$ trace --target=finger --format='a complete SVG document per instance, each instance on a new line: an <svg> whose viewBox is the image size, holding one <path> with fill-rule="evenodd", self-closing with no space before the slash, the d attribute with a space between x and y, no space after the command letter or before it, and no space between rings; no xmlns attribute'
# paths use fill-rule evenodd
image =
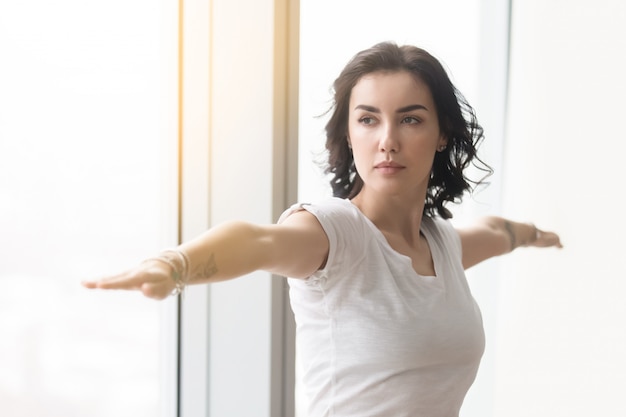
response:
<svg viewBox="0 0 626 417"><path fill-rule="evenodd" d="M550 246L556 246L556 247L560 246L560 240L557 234L551 232L547 234L547 242L549 245Z"/></svg>
<svg viewBox="0 0 626 417"><path fill-rule="evenodd" d="M82 282L81 280L81 285L89 289L95 289L97 285L97 282L94 280L83 280Z"/></svg>
<svg viewBox="0 0 626 417"><path fill-rule="evenodd" d="M537 242L537 246L542 247L553 247L562 248L563 246L560 241L559 236L553 232L539 231L539 238Z"/></svg>
<svg viewBox="0 0 626 417"><path fill-rule="evenodd" d="M129 272L125 272L123 273L94 280L83 281L83 285L87 288L94 289L113 289L136 290L140 288L143 280L140 274Z"/></svg>

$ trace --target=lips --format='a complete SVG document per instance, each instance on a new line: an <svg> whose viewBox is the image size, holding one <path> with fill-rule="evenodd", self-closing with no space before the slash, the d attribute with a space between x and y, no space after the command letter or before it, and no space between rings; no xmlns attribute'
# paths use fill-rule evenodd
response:
<svg viewBox="0 0 626 417"><path fill-rule="evenodd" d="M384 161L379 163L374 166L376 168L391 168L400 169L405 167L393 161Z"/></svg>
<svg viewBox="0 0 626 417"><path fill-rule="evenodd" d="M373 167L378 171L384 174L393 174L398 172L404 169L405 168L404 166L393 161L383 161L377 164Z"/></svg>

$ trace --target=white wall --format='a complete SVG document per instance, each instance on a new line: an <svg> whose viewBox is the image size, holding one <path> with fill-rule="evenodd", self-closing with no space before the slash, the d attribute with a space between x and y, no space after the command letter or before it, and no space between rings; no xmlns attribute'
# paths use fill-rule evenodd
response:
<svg viewBox="0 0 626 417"><path fill-rule="evenodd" d="M565 246L563 251L523 250L503 260L498 337L496 416L625 416L626 410L623 393L626 382L626 268L623 254L626 219L623 215L622 183L626 138L623 127L626 65L626 2L609 0L589 1L585 0L561 1L527 0L514 2L513 16L510 105L505 165L504 212L511 216L535 221L537 225L555 229L561 233Z"/></svg>

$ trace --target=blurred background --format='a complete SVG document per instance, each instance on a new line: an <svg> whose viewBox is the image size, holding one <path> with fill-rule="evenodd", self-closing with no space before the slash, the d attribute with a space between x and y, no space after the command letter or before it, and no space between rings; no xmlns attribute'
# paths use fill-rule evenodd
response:
<svg viewBox="0 0 626 417"><path fill-rule="evenodd" d="M617 0L523 1L483 0L412 1L178 0L114 0L105 3L35 0L0 3L0 325L0 415L13 417L70 416L304 416L306 400L300 395L292 323L283 279L259 273L225 284L190 289L184 298L157 303L132 293L91 292L80 288L80 280L114 273L227 219L272 222L294 201L316 201L331 194L317 162L323 155L325 112L331 103L331 85L343 66L358 51L385 40L420 45L441 60L456 85L474 107L486 134L479 154L495 171L488 187L482 187L453 210L455 224L462 225L483 214L502 215L560 232L565 250L524 249L468 270L469 283L482 309L487 333L487 348L479 374L462 409L462 417L626 415L621 393L626 373L626 287L621 238L626 233L620 191L625 139L619 125L624 109L626 61L626 4Z"/></svg>

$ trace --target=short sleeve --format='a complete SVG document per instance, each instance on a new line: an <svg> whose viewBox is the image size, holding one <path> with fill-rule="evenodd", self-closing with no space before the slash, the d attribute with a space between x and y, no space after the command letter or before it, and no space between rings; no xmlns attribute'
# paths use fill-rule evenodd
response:
<svg viewBox="0 0 626 417"><path fill-rule="evenodd" d="M315 216L326 234L329 241L329 252L327 261L325 266L311 276L313 282L326 281L335 277L345 275L353 260L360 259L364 250L364 223L355 206L347 200L337 198L333 198L321 203L315 204L301 203L295 204L288 209L280 216L278 223L282 222L290 215L301 210L305 210Z"/></svg>

